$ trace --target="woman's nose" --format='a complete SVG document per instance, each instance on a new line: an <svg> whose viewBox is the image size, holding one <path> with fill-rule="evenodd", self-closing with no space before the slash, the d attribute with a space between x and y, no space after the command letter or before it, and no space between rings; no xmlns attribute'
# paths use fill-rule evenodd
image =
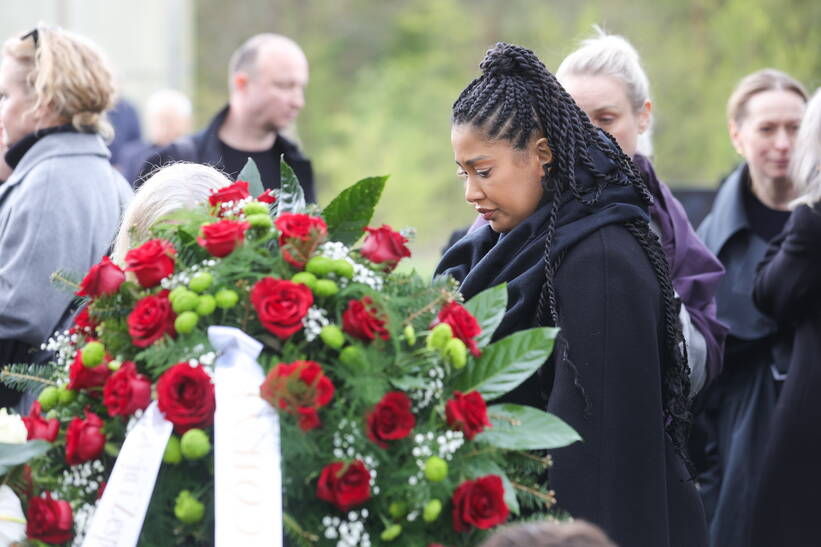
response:
<svg viewBox="0 0 821 547"><path fill-rule="evenodd" d="M484 194L482 191L479 183L475 181L475 177L468 176L465 183L465 199L468 203L472 203L477 202L483 198Z"/></svg>

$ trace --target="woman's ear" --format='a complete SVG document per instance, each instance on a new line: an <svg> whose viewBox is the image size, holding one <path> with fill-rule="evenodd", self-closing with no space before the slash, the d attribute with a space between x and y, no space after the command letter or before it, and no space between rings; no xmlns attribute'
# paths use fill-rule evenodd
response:
<svg viewBox="0 0 821 547"><path fill-rule="evenodd" d="M553 154L549 146L546 138L542 137L536 141L535 145L537 154L541 163L544 164L548 164L552 162L553 158Z"/></svg>
<svg viewBox="0 0 821 547"><path fill-rule="evenodd" d="M638 116L638 130L639 134L643 134L650 126L652 107L652 102L648 100L642 106L639 111Z"/></svg>

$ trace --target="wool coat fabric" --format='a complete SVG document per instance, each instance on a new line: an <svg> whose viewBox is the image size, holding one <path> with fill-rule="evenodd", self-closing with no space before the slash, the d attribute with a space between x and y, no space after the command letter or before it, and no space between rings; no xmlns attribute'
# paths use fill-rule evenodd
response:
<svg viewBox="0 0 821 547"><path fill-rule="evenodd" d="M60 270L83 275L107 253L118 228L123 210L132 197L132 191L124 179L109 163L110 154L103 140L96 134L62 132L43 136L26 152L7 181L0 186L0 364L31 361L30 349L37 348L50 336L68 307L73 295L52 285L51 275ZM8 390L1 393L3 406L14 403L19 396Z"/></svg>
<svg viewBox="0 0 821 547"><path fill-rule="evenodd" d="M549 474L550 487L556 491L559 507L601 526L617 544L638 547L705 547L706 527L701 502L682 461L665 430L661 376L664 362L671 357L664 347L664 300L654 271L643 248L622 223L639 220L647 223L647 210L629 185L611 183L595 206L585 206L570 196L561 203L553 245L556 255L564 255L554 281L561 335L553 354L544 367L502 400L549 410L578 430L584 442L553 451L554 465ZM460 283L466 299L503 281L508 283L509 306L495 337L538 325L535 316L544 275L544 243L550 206L543 203L531 216L505 235L495 234L487 225L469 234L446 252L436 272L453 275ZM614 168L602 154L592 151L597 169L606 174ZM595 183L583 167L576 166L576 181L590 189Z"/></svg>
<svg viewBox="0 0 821 547"><path fill-rule="evenodd" d="M760 481L753 503L751 545L755 547L786 545L798 547L818 545L821 540L821 521L818 516L818 493L821 489L821 426L821 296L821 207L800 206L794 211L781 234L771 242L756 277L754 300L759 309L777 322L793 325L795 332L790 371L780 395L771 426L771 437L765 452Z"/></svg>

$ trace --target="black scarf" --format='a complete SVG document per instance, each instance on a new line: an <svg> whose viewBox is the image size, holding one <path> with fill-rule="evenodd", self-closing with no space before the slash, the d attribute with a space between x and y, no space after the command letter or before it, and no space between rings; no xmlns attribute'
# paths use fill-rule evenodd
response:
<svg viewBox="0 0 821 547"><path fill-rule="evenodd" d="M70 123L64 125L56 126L35 131L26 135L8 149L4 158L7 164L13 169L15 169L24 156L33 145L45 136L56 133L73 132L78 132Z"/></svg>
<svg viewBox="0 0 821 547"><path fill-rule="evenodd" d="M536 326L536 316L540 294L545 278L544 250L551 208L551 197L546 196L533 214L508 233L500 235L487 226L468 234L446 252L437 267L435 275L449 274L461 282L460 291L466 300L486 289L507 281L508 293L508 307L504 317L494 335L494 340L520 330ZM620 175L617 183L610 183L602 192L597 202L590 206L584 205L566 190L562 194L551 249L552 259L603 226L638 219L649 220L648 207L624 175ZM578 187L589 192L582 197L591 198L597 182L589 170L578 162L575 167L575 178ZM606 174L614 173L617 167L604 153L591 146L589 152L594 164L599 171ZM602 136L601 140L610 146L610 140Z"/></svg>

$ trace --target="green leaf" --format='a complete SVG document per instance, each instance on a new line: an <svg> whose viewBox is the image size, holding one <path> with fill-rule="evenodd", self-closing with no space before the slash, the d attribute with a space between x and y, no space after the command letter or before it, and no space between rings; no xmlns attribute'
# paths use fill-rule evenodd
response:
<svg viewBox="0 0 821 547"><path fill-rule="evenodd" d="M534 373L545 361L552 351L558 329L550 327L542 327L519 331L504 338L483 349L481 357L470 366L466 367L456 381L455 389L465 392L476 390L487 400L495 399L509 392Z"/></svg>
<svg viewBox="0 0 821 547"><path fill-rule="evenodd" d="M571 427L557 416L533 407L511 404L501 404L488 407L487 412L493 427L487 429L476 437L475 441L488 443L500 448L512 450L532 450L560 448L582 440L578 433Z"/></svg>
<svg viewBox="0 0 821 547"><path fill-rule="evenodd" d="M302 213L305 209L306 204L302 187L290 166L282 158L280 161L280 172L281 184L279 197L277 203L278 208L277 216L286 213Z"/></svg>
<svg viewBox="0 0 821 547"><path fill-rule="evenodd" d="M0 443L0 475L5 474L11 467L25 463L31 459L44 454L49 450L51 444L42 440L34 440L18 444L4 443Z"/></svg>
<svg viewBox="0 0 821 547"><path fill-rule="evenodd" d="M476 318L481 328L481 332L476 338L477 345L481 348L485 346L490 340L492 336L502 319L506 310L508 297L506 283L503 283L494 287L487 289L476 295L467 302L464 307Z"/></svg>
<svg viewBox="0 0 821 547"><path fill-rule="evenodd" d="M265 190L262 183L259 170L254 160L249 157L245 165L237 176L237 180L247 181L249 184L249 192L254 197L258 197Z"/></svg>
<svg viewBox="0 0 821 547"><path fill-rule="evenodd" d="M471 462L468 468L469 477L474 480L481 477L489 475L497 475L501 478L504 489L504 500L507 505L509 510L514 514L518 515L520 510L514 487L503 469L493 461L488 459L478 459Z"/></svg>
<svg viewBox="0 0 821 547"><path fill-rule="evenodd" d="M328 239L342 242L350 247L363 235L363 230L369 223L382 193L388 176L372 177L363 179L341 192L324 210L323 215L328 226Z"/></svg>

